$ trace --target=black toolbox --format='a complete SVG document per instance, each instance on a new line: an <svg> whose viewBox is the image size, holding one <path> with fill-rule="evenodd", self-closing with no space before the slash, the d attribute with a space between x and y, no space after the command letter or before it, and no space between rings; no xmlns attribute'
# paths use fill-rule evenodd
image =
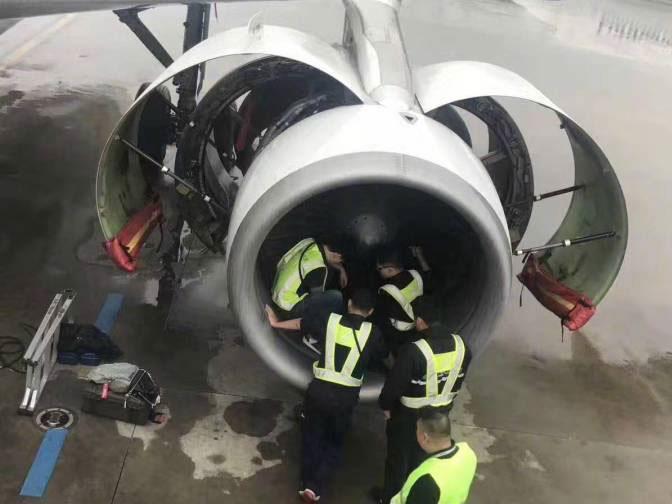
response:
<svg viewBox="0 0 672 504"><path fill-rule="evenodd" d="M105 384L87 383L83 396L82 411L89 413L138 425L144 425L148 422L159 399L157 387L157 395L153 402L144 394L140 392L138 385L143 380L151 379L146 371L140 370L132 380L129 392L125 394L116 393L108 389L104 394Z"/></svg>

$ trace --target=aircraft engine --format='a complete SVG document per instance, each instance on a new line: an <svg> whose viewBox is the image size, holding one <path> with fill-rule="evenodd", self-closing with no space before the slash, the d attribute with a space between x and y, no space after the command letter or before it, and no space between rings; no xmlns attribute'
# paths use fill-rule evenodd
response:
<svg viewBox="0 0 672 504"><path fill-rule="evenodd" d="M523 135L513 119L494 97L505 96L534 102L555 112L573 150L575 181L570 209L551 243L608 232L611 238L546 251L545 264L563 283L600 302L618 273L627 241L627 217L622 193L612 167L598 146L573 120L522 77L494 65L475 62L449 62L410 70L397 19L397 2L390 0L346 0L346 24L343 45L336 47L305 33L256 21L205 40L179 58L138 97L110 137L101 158L97 186L98 213L106 240L113 240L141 209L157 199L162 164L173 182L178 205L194 233L209 249L227 254L228 297L248 343L272 369L299 388L309 382L314 355L295 336L277 334L267 323L264 312L278 259L303 237L341 236L354 285L371 282L374 248L389 242L423 246L436 278L434 305L437 318L463 335L476 355L486 346L509 295L512 276L512 252L525 234L534 201L533 168ZM214 59L224 68L220 79L203 95L177 135L167 134L175 120L165 83L179 73ZM472 112L487 127L490 154L479 159L472 150L470 132L457 110ZM374 399L382 381L374 375L363 387L362 398ZM175 143L174 163L167 160L166 144Z"/></svg>
<svg viewBox="0 0 672 504"><path fill-rule="evenodd" d="M228 277L232 306L252 347L272 367L298 387L306 384L310 378L310 364L315 357L296 340L276 336L265 320L260 304L267 298L278 258L303 237L329 234L344 237L346 260L350 269L358 271L355 282L368 280L366 271L375 273L372 253L376 246L395 240L408 245L422 245L438 276L441 318L452 327L461 328L475 350L485 343L508 295L511 278L511 252L506 222L496 190L481 162L458 136L431 118L401 114L376 104L334 108L306 119L279 136L255 160L240 189L230 223L228 247ZM377 384L370 382L362 396L373 395Z"/></svg>

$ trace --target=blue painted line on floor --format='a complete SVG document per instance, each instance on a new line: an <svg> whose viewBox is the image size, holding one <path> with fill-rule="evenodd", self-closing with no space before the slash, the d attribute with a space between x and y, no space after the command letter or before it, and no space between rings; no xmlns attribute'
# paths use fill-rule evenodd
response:
<svg viewBox="0 0 672 504"><path fill-rule="evenodd" d="M109 335L110 335L113 327L121 308L123 300L123 295L116 293L109 293L105 302L98 315L95 325L99 330Z"/></svg>
<svg viewBox="0 0 672 504"><path fill-rule="evenodd" d="M44 436L35 458L22 487L20 496L41 497L44 493L51 477L63 445L66 437L68 433L68 429L53 429L46 432Z"/></svg>

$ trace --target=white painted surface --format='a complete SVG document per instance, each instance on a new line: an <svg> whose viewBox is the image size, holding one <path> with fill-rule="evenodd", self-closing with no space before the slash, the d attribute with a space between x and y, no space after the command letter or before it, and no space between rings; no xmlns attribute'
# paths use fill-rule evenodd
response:
<svg viewBox="0 0 672 504"><path fill-rule="evenodd" d="M230 222L228 245L232 244L242 220L261 195L282 179L309 165L334 157L354 153L376 152L393 153L424 159L456 174L478 190L489 203L498 216L504 229L508 229L499 197L490 177L480 161L469 148L450 129L419 113L411 122L398 113L385 107L376 105L360 105L331 109L308 118L288 129L271 142L256 158L241 186ZM397 168L390 166L390 175L397 169L398 180L403 181L407 175L403 168Z"/></svg>
<svg viewBox="0 0 672 504"><path fill-rule="evenodd" d="M445 104L470 98L486 96L503 96L528 100L550 108L566 116L564 112L532 84L519 75L511 71L493 64L475 61L451 61L421 67L414 70L414 84L418 100L425 111L429 111Z"/></svg>
<svg viewBox="0 0 672 504"><path fill-rule="evenodd" d="M190 432L180 438L180 448L194 462L194 470L193 477L198 480L224 474L228 474L240 480L249 478L261 470L269 468L279 464L283 460L264 460L256 446L261 442L276 442L279 435L291 428L292 424L284 409L277 417L277 424L271 433L263 437L254 437L234 432L224 418L224 413L227 407L242 399L232 396L212 396L211 400L214 404L214 408L211 414L197 421ZM222 463L216 463L217 456L224 456ZM253 462L256 456L257 463Z"/></svg>
<svg viewBox="0 0 672 504"><path fill-rule="evenodd" d="M131 439L140 439L143 444L143 450L146 451L154 440L158 438L158 431L164 428L171 419L170 410L166 407L162 407L162 412L166 417L166 421L160 424L150 423L143 426L137 425L138 426L126 422L116 421L117 431L122 436Z"/></svg>
<svg viewBox="0 0 672 504"><path fill-rule="evenodd" d="M469 406L472 400L471 392L466 384L461 387L453 412L451 413L452 427L452 437L458 442L466 441L476 454L479 464L490 463L504 456L492 454L490 450L497 440L495 436L485 428L477 427L475 423L474 416L469 410Z"/></svg>

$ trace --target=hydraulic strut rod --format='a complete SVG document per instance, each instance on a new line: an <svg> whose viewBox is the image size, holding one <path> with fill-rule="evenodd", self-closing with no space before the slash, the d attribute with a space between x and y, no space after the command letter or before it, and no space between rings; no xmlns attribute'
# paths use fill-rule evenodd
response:
<svg viewBox="0 0 672 504"><path fill-rule="evenodd" d="M143 44L157 59L160 63L166 67L170 66L174 60L164 47L154 35L140 19L138 14L146 9L141 7L124 9L112 11L118 16L120 21L128 26L130 30L134 33Z"/></svg>
<svg viewBox="0 0 672 504"><path fill-rule="evenodd" d="M157 161L130 142L117 135L116 139L121 142L134 152L158 168L159 168L162 173L170 177L186 188L191 192L197 194L206 203L216 207L225 213L227 210L205 193L201 191L185 180L175 174L166 166Z"/></svg>
<svg viewBox="0 0 672 504"><path fill-rule="evenodd" d="M177 106L181 112L178 116L178 130L182 131L188 122L188 118L196 107L196 97L199 91L199 76L204 79L205 63L203 64L186 69L175 76L173 82L177 87L176 91L179 96ZM187 17L184 25L183 54L208 37L210 14L210 4L189 4L187 8Z"/></svg>
<svg viewBox="0 0 672 504"><path fill-rule="evenodd" d="M581 189L585 187L584 183L579 185L575 185L570 187L564 188L549 192L535 195L531 198L526 199L504 205L504 209L508 208L539 201L552 197L568 193L574 192Z"/></svg>
<svg viewBox="0 0 672 504"><path fill-rule="evenodd" d="M611 231L579 237L572 239L568 239L558 242L550 243L546 245L524 249L514 250L513 253L516 256L527 255L525 254L557 248L573 246L597 240L615 237L617 232Z"/></svg>

